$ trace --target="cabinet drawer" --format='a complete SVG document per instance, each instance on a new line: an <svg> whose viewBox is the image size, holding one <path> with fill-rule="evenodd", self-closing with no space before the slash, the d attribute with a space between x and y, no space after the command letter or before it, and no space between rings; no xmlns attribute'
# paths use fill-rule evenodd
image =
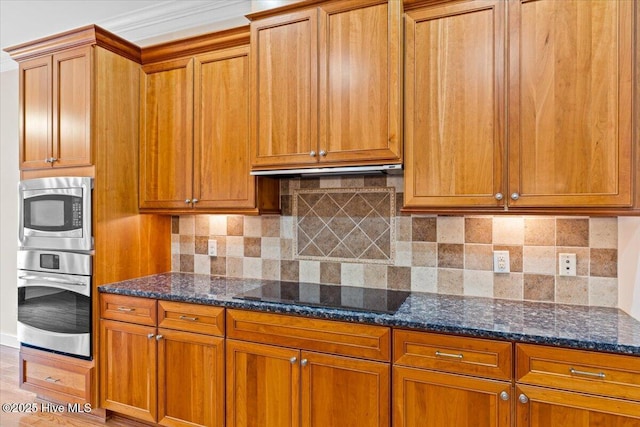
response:
<svg viewBox="0 0 640 427"><path fill-rule="evenodd" d="M512 360L512 345L508 342L445 335L423 332L399 330L394 330L394 364L427 369L499 379L510 380L512 376L511 372Z"/></svg>
<svg viewBox="0 0 640 427"><path fill-rule="evenodd" d="M557 348L524 344L516 344L516 380L521 383L550 387L640 401L640 356L605 354L597 352Z"/></svg>
<svg viewBox="0 0 640 427"><path fill-rule="evenodd" d="M159 327L212 335L224 336L224 308L195 304L166 301L158 301L158 315Z"/></svg>
<svg viewBox="0 0 640 427"><path fill-rule="evenodd" d="M312 350L339 355L351 356L384 361L389 361L390 355L390 329L386 327L356 324L336 321L313 319L284 315L236 310L227 310L227 337L236 339L308 350Z"/></svg>
<svg viewBox="0 0 640 427"><path fill-rule="evenodd" d="M152 299L110 294L101 294L101 318L121 321L151 326L156 326L157 320L156 300Z"/></svg>
<svg viewBox="0 0 640 427"><path fill-rule="evenodd" d="M91 374L93 367L92 362L40 351L23 347L20 352L20 384L21 388L35 393L46 398L62 402L81 403L91 403Z"/></svg>

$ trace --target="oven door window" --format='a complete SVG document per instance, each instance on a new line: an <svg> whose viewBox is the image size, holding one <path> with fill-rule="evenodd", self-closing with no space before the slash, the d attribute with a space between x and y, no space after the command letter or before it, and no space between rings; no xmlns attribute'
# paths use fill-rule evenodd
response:
<svg viewBox="0 0 640 427"><path fill-rule="evenodd" d="M82 228L82 198L77 196L56 194L47 194L24 199L24 227L27 228L40 231L55 232L68 231Z"/></svg>
<svg viewBox="0 0 640 427"><path fill-rule="evenodd" d="M46 331L69 334L90 333L90 308L91 304L90 297L67 290L42 286L18 287L18 321L26 325Z"/></svg>

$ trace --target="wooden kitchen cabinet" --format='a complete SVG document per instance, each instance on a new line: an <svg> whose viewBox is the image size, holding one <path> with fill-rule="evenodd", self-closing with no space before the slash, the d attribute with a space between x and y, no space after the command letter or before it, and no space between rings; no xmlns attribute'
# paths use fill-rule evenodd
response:
<svg viewBox="0 0 640 427"><path fill-rule="evenodd" d="M608 0L558 2L551 0L525 1L510 1L508 14L509 26L509 205L514 207L631 206L633 185L632 114L633 95L637 88L633 84L633 62L638 56L638 49L634 45L634 1Z"/></svg>
<svg viewBox="0 0 640 427"><path fill-rule="evenodd" d="M169 426L224 426L224 317L222 308L108 294L102 294L101 298L102 304L100 336L100 361L101 407L142 420Z"/></svg>
<svg viewBox="0 0 640 427"><path fill-rule="evenodd" d="M57 167L82 166L91 164L91 125L92 73L93 66L92 49L89 45L19 62L20 81L20 120L22 125L20 131L20 166L21 170Z"/></svg>
<svg viewBox="0 0 640 427"><path fill-rule="evenodd" d="M640 403L627 401L600 396L593 396L539 387L524 386L518 385L516 391L519 400L516 404L516 427L539 427L560 426L583 427L636 427L640 425Z"/></svg>
<svg viewBox="0 0 640 427"><path fill-rule="evenodd" d="M340 322L299 318L290 316L227 310L227 426L324 426L329 425L354 426L388 426L390 421L389 406L390 371L388 363L389 341L389 328L374 326L356 325ZM351 356L357 352L363 352L378 360L364 360Z"/></svg>
<svg viewBox="0 0 640 427"><path fill-rule="evenodd" d="M400 163L402 159L401 112L401 43L400 24L402 3L396 1L368 0L359 2L347 1L323 2L312 8L304 4L302 10L292 11L290 6L251 15L251 45L254 56L251 89L252 96L251 157L253 170L297 167Z"/></svg>
<svg viewBox="0 0 640 427"><path fill-rule="evenodd" d="M100 314L98 286L170 270L171 259L169 238L171 223L169 216L138 215L138 165L140 51L139 47L95 25L82 27L4 48L18 64L19 116L18 124L20 180L61 176L93 177L93 221L94 243L92 286L92 325L91 360L79 365L87 372L78 371L78 359L68 357L67 363L62 363L56 354L42 352L36 364L25 346L21 348L27 370L22 387L37 392L39 398L64 403L83 399L92 405L92 417L105 417L105 411L99 406L99 342ZM54 373L50 378L62 380L57 383L44 384L38 374L47 372ZM69 370L69 376L56 371L52 366L60 367L62 371ZM87 374L86 383L79 376ZM30 372L29 364L38 370ZM58 160L45 163L50 157Z"/></svg>
<svg viewBox="0 0 640 427"><path fill-rule="evenodd" d="M511 376L512 356L510 343L490 340L451 336L415 331L394 330L393 403L393 427L425 426L429 427L444 426L511 427L512 393Z"/></svg>
<svg viewBox="0 0 640 427"><path fill-rule="evenodd" d="M239 341L228 339L226 345L226 380L227 384L226 403L226 426L279 427L296 427L300 425L300 379L299 350Z"/></svg>
<svg viewBox="0 0 640 427"><path fill-rule="evenodd" d="M140 159L140 208L167 208L178 209L186 207L190 209L193 190L193 59L189 58L142 66L141 70L140 101L141 108Z"/></svg>
<svg viewBox="0 0 640 427"><path fill-rule="evenodd" d="M581 427L605 426L610 427L634 427L640 425L640 362L637 356L608 354L579 350L555 348L536 345L516 344L516 427L564 426Z"/></svg>
<svg viewBox="0 0 640 427"><path fill-rule="evenodd" d="M157 329L153 326L140 325L123 322L100 319L100 384L101 390L100 407L147 421L155 422L157 411L156 389L157 385L157 345L155 339Z"/></svg>
<svg viewBox="0 0 640 427"><path fill-rule="evenodd" d="M505 192L504 169L505 107L504 60L505 38L504 18L506 4L501 0L442 4L407 11L405 15L405 193L404 207L439 207L456 206L497 207L504 203L504 197L497 201L496 194Z"/></svg>
<svg viewBox="0 0 640 427"><path fill-rule="evenodd" d="M141 100L140 208L145 212L230 213L278 213L278 181L250 176L249 137L249 47L245 45L217 49L209 52L144 65L142 69ZM149 47L152 56L154 48L160 51L168 50L167 46ZM172 50L171 56L180 55Z"/></svg>
<svg viewBox="0 0 640 427"><path fill-rule="evenodd" d="M91 396L93 363L88 361L22 346L20 350L20 388L37 394L47 396L59 402L83 404L91 404Z"/></svg>
<svg viewBox="0 0 640 427"><path fill-rule="evenodd" d="M623 211L634 203L634 166L637 162L632 146L634 80L632 70L639 57L633 43L635 29L634 2L622 0L568 1L538 0L478 1L458 3L416 4L405 15L406 106L405 135L406 141L405 210L460 210L507 209L518 212L558 212L558 208L569 211Z"/></svg>

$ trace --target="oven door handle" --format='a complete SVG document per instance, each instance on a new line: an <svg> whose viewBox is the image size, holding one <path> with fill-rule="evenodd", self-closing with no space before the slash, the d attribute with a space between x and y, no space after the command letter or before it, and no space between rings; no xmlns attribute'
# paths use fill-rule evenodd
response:
<svg viewBox="0 0 640 427"><path fill-rule="evenodd" d="M56 283L61 284L65 284L75 286L86 286L86 284L81 282L74 282L61 279L44 276L32 276L26 275L28 276L19 276L19 279L26 280L42 280Z"/></svg>

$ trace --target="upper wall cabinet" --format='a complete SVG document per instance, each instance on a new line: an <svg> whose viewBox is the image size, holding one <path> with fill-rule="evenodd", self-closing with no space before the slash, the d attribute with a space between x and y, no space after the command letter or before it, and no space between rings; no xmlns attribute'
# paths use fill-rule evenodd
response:
<svg viewBox="0 0 640 427"><path fill-rule="evenodd" d="M634 42L634 2L625 0L560 1L541 0L537 1L512 1L509 5L509 206L543 207L548 206L630 206L632 202L632 112L633 76Z"/></svg>
<svg viewBox="0 0 640 427"><path fill-rule="evenodd" d="M252 115L251 131L252 165L253 170L294 167L329 166L363 164L398 163L402 161L401 114L401 35L400 30L402 2L379 0L340 0L320 3L311 9L306 1L301 10L292 11L290 6L251 16L251 44L254 57L251 73Z"/></svg>
<svg viewBox="0 0 640 427"><path fill-rule="evenodd" d="M504 192L504 145L505 123L504 48L505 44L504 23L505 6L503 0L447 4L413 10L406 13L405 34L406 75L405 80L405 206L427 206L431 207L460 206L494 207L503 204L495 195Z"/></svg>
<svg viewBox="0 0 640 427"><path fill-rule="evenodd" d="M469 2L428 4L406 12L405 136L406 140L405 210L495 210L507 208L515 212L536 212L565 210L623 212L634 202L632 132L633 68L634 2L623 0L570 1L536 0L478 0Z"/></svg>
<svg viewBox="0 0 640 427"><path fill-rule="evenodd" d="M140 208L182 208L186 205L190 209L193 190L192 182L193 168L193 58L183 59L144 66L141 72L140 94L141 98L140 169Z"/></svg>
<svg viewBox="0 0 640 427"><path fill-rule="evenodd" d="M105 74L117 71L105 55L98 54L98 50L103 49L140 63L140 53L137 47L93 25L5 49L19 64L19 152L20 170L60 168L92 165L92 127L97 126L92 114L100 105L101 100L96 95L97 91L104 89Z"/></svg>
<svg viewBox="0 0 640 427"><path fill-rule="evenodd" d="M250 176L249 145L249 46L245 44L248 31L245 27L244 45L220 48L215 42L217 35L210 35L212 45L208 52L146 65L142 69L141 104L140 208L146 211L234 213L278 212L278 181ZM180 51L172 51L171 55L181 55ZM191 46L199 46L195 41Z"/></svg>
<svg viewBox="0 0 640 427"><path fill-rule="evenodd" d="M20 131L20 169L38 169L52 167L91 165L90 135L91 87L91 47L82 47L25 61L19 64L20 80L20 118L22 125Z"/></svg>

